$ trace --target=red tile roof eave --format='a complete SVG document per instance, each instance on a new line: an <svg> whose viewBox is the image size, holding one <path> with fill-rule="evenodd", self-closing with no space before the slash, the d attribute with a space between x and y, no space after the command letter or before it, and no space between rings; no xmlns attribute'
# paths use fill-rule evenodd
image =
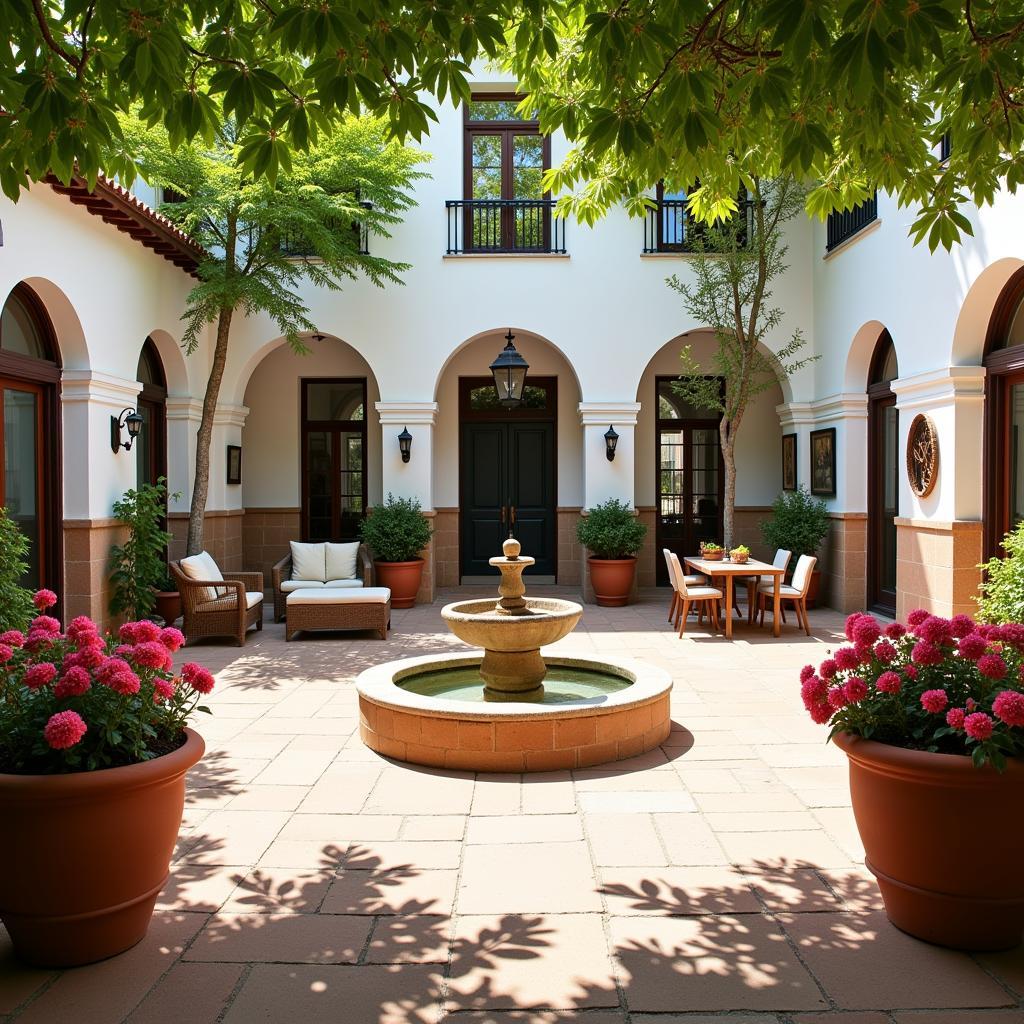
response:
<svg viewBox="0 0 1024 1024"><path fill-rule="evenodd" d="M120 185L101 177L91 193L84 179L75 177L68 186L51 174L44 180L57 192L68 197L73 204L84 206L91 215L98 216L191 275L196 276L199 262L207 256L206 252L167 218L159 214Z"/></svg>

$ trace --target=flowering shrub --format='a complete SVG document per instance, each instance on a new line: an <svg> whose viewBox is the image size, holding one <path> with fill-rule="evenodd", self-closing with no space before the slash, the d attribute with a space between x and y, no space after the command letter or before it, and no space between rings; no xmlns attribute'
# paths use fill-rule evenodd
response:
<svg viewBox="0 0 1024 1024"><path fill-rule="evenodd" d="M990 763L1002 771L1007 758L1024 756L1024 625L1017 623L998 625L978 623L965 614L947 620L919 609L909 614L907 628L896 622L884 627L867 613L854 613L845 621L848 644L836 650L816 668L808 664L801 672L801 691L805 706L815 723L831 725L831 734L845 732L895 746L939 753L971 755L976 766Z"/></svg>
<svg viewBox="0 0 1024 1024"><path fill-rule="evenodd" d="M57 602L53 592L41 589L32 599L39 613L23 630L12 629L0 634L0 773L51 774L105 768L141 762L171 751L181 744L183 730L193 710L208 712L199 702L215 685L210 671L188 662L175 674L172 655L185 643L181 632L145 620L123 624L117 635L103 634L88 617L75 617L63 633L59 621L44 613Z"/></svg>

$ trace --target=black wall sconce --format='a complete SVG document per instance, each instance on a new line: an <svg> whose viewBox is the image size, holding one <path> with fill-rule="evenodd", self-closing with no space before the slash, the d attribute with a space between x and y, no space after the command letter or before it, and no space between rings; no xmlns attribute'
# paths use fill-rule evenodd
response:
<svg viewBox="0 0 1024 1024"><path fill-rule="evenodd" d="M405 426L402 431L398 436L398 441L403 463L410 463L411 451L412 436Z"/></svg>
<svg viewBox="0 0 1024 1024"><path fill-rule="evenodd" d="M144 421L142 416L133 408L125 408L119 417L111 416L111 449L116 454L122 447L126 450L131 450L133 442L140 434ZM121 436L122 428L127 428L128 442L121 442Z"/></svg>
<svg viewBox="0 0 1024 1024"><path fill-rule="evenodd" d="M606 448L606 457L608 461L614 461L619 435L610 424L608 431L603 435L605 440Z"/></svg>

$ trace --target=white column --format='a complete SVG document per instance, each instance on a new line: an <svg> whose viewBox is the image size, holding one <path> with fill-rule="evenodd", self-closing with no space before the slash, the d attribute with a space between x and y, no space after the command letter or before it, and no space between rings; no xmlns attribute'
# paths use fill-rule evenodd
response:
<svg viewBox="0 0 1024 1024"><path fill-rule="evenodd" d="M836 496L825 499L831 511L865 513L867 509L867 394L841 393L794 407L794 419L801 425L798 434L798 484L810 488L811 461L810 432L835 427L836 477Z"/></svg>
<svg viewBox="0 0 1024 1024"><path fill-rule="evenodd" d="M892 388L898 401L900 443L900 515L912 519L930 519L947 522L980 521L982 516L985 368L978 366L953 366L892 381ZM939 438L938 480L929 496L920 498L912 492L904 465L910 427L917 414L926 414L934 422Z"/></svg>
<svg viewBox="0 0 1024 1024"><path fill-rule="evenodd" d="M170 495L169 510L173 513L185 513L189 511L195 468L196 437L202 413L202 402L190 396L168 396L166 401L168 489Z"/></svg>
<svg viewBox="0 0 1024 1024"><path fill-rule="evenodd" d="M96 371L68 369L63 372L61 382L63 469L63 514L65 519L102 519L111 516L112 505L125 491L136 486L136 453L122 448L115 454L111 447L111 417L119 418L125 408L135 409L142 386L139 382ZM126 428L120 433L123 441L129 440Z"/></svg>
<svg viewBox="0 0 1024 1024"><path fill-rule="evenodd" d="M617 403L603 402L581 402L578 407L583 428L584 464L584 507L589 508L612 497L633 506L635 502L635 429L641 405L634 401ZM614 461L607 460L605 434L610 425L619 435Z"/></svg>
<svg viewBox="0 0 1024 1024"><path fill-rule="evenodd" d="M436 402L399 402L381 401L374 404L381 424L382 440L382 475L384 496L391 492L395 497L418 498L425 512L434 509L433 490L433 440L438 408ZM409 463L402 462L397 436L406 428L412 436Z"/></svg>
<svg viewBox="0 0 1024 1024"><path fill-rule="evenodd" d="M227 445L241 446L241 435L249 409L244 405L218 404L215 414L210 465L210 484L207 507L218 510L237 510L243 508L242 485L227 485ZM243 450L242 467L242 479L244 480L245 462Z"/></svg>

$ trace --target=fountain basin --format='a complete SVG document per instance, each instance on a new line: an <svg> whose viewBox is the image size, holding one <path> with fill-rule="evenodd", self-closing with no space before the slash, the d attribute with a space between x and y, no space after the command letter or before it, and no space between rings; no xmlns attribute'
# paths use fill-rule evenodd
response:
<svg viewBox="0 0 1024 1024"><path fill-rule="evenodd" d="M669 735L671 678L665 670L633 660L558 656L547 657L546 704L514 701L498 703L469 699L473 672L478 673L483 657L479 652L438 657L434 655L391 662L364 671L357 679L362 742L384 756L426 766L475 771L520 772L581 768L631 757L660 745ZM452 696L436 696L446 688L441 673L450 673ZM600 684L587 687L591 673ZM428 692L415 692L417 684Z"/></svg>

